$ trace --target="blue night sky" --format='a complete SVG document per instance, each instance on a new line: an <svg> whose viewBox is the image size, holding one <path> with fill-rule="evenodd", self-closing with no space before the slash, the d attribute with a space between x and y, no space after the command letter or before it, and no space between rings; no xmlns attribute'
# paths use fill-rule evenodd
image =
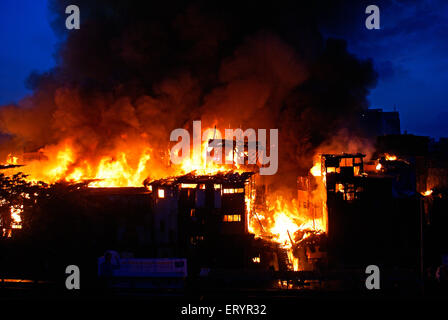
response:
<svg viewBox="0 0 448 320"><path fill-rule="evenodd" d="M396 1L386 1L387 6L380 6L381 20L380 30L369 30L363 26L364 20L367 15L357 11L356 27L351 26L337 30L326 30L325 34L341 37L348 40L348 50L362 58L372 58L379 77L377 87L370 93L369 100L372 108L382 108L387 111L392 110L395 105L400 114L402 131L419 135L427 135L435 137L448 137L448 127L446 123L448 119L447 86L448 82L448 1L442 0Z"/></svg>
<svg viewBox="0 0 448 320"><path fill-rule="evenodd" d="M381 7L381 30L367 30L364 26L364 20L367 15L363 12L356 12L358 18L354 24L341 28L328 28L323 32L327 36L336 36L347 40L349 50L361 58L372 58L379 75L378 85L370 94L369 99L372 108L382 108L387 111L393 110L394 105L400 113L402 129L414 134L437 137L448 136L448 113L446 99L446 87L448 76L448 2L443 0L424 0L402 5L397 1L390 1L386 7ZM56 63L53 57L57 39L50 26L46 0L1 0L0 5L0 42L2 46L0 53L0 105L15 102L30 92L25 88L25 80L32 71L46 71Z"/></svg>
<svg viewBox="0 0 448 320"><path fill-rule="evenodd" d="M48 17L47 0L2 0L0 3L0 42L2 45L0 52L0 105L17 101L30 91L25 88L25 80L32 71L45 71L52 67L55 63L53 56L57 39L50 26Z"/></svg>

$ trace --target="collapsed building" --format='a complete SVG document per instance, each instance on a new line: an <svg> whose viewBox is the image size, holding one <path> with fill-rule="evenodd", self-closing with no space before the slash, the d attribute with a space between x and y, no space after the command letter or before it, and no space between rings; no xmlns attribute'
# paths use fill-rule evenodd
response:
<svg viewBox="0 0 448 320"><path fill-rule="evenodd" d="M147 186L151 191L154 214L155 232L159 241L158 256L188 256L189 269L193 275L197 275L201 270L220 269L224 268L281 271L285 271L291 268L286 252L278 243L254 237L249 231L249 221L253 203L250 199L255 192L255 172L244 172L240 173L232 171L213 175L196 175L192 173L180 176L148 182Z"/></svg>

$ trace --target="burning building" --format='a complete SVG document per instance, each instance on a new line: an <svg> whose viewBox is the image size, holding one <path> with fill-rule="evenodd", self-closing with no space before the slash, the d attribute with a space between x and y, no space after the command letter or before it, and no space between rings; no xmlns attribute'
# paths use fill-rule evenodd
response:
<svg viewBox="0 0 448 320"><path fill-rule="evenodd" d="M241 174L232 172L213 175L195 175L194 173L150 182L148 186L152 192L152 198L154 206L154 216L155 222L158 227L158 238L163 239L161 242L171 246L169 255L194 255L196 259L189 259L190 264L208 268L220 266L246 267L253 262L247 243L251 240L248 236L249 217L246 202L246 194L251 195L251 178L254 172L245 172ZM159 250L164 250L162 245Z"/></svg>
<svg viewBox="0 0 448 320"><path fill-rule="evenodd" d="M386 269L391 266L419 270L420 256L420 243L422 235L421 226L422 213L420 206L420 196L415 190L415 183L408 165L402 166L391 157L384 157L376 163L365 162L365 155L360 153L348 154L321 154L311 171L312 175L299 178L299 198L306 199L310 196L303 190L308 188L309 183L305 184L302 182L317 179L321 181L320 198L309 209L326 212L326 253L328 257L328 264L331 269L356 269L371 264L383 265Z"/></svg>
<svg viewBox="0 0 448 320"><path fill-rule="evenodd" d="M314 5L289 1L283 6L267 7L251 2L226 1L215 8L206 1L183 3L147 2L141 5L114 2L81 0L77 2L83 9L83 27L75 32L66 34L58 50L59 66L45 73L32 75L28 81L34 92L16 105L3 106L0 110L0 131L4 133L1 156L23 166L5 168L10 174L25 172L29 183L88 183L84 194L97 202L95 211L101 213L101 233L114 246L129 250L128 242L142 249L137 253L155 257L188 257L190 271L197 274L201 269L220 268L249 268L280 271L284 270L307 271L324 268L328 261L334 264L361 263L354 258L363 256L362 263L376 263L367 258L394 250L395 238L401 231L403 207L393 194L394 178L381 172L366 175L362 145L353 153L347 146L359 132L359 114L367 114L369 126L381 125L380 133L399 133L398 115L367 110L367 96L377 77L370 60L363 61L348 52L345 41L332 39L324 41L315 23L323 8L333 6ZM256 166L237 165L217 166L203 160L216 131L224 132L225 128L279 129L279 171L273 176L259 177ZM207 130L201 132L201 151L177 166L170 162L170 132L180 128L189 130L193 120L201 120ZM313 159L323 144L340 139L339 147L323 153L315 164ZM64 20L65 1L53 0L52 5L56 20ZM416 211L412 208L407 212L414 220ZM110 27L115 18L119 20L118 27ZM127 204L132 214L125 218Z"/></svg>
<svg viewBox="0 0 448 320"><path fill-rule="evenodd" d="M311 260L320 258L316 252L312 258L304 250L313 245L318 248L319 244L312 241L320 241L316 237L324 232L319 223L322 219L311 219L302 224L298 223L298 219L307 219L305 215L298 215L298 211L289 212L285 210L277 211L274 206L269 210L268 203L260 204L263 188L259 186L257 192L255 172L247 171L241 173L230 171L211 175L196 175L195 173L147 182L147 187L151 190L154 212L154 218L160 245L160 255L187 256L193 276L204 269L215 271L221 269L285 272L295 270L314 270Z"/></svg>

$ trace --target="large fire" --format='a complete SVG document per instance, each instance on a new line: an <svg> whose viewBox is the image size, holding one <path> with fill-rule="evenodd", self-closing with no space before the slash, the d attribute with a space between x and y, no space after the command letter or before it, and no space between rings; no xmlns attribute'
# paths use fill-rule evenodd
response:
<svg viewBox="0 0 448 320"><path fill-rule="evenodd" d="M169 165L163 166L152 161L155 154L154 150L148 146L141 146L130 151L123 149L103 157L88 159L81 159L77 156L76 147L69 140L56 146L42 148L38 152L38 156L30 157L9 154L5 162L9 164L24 164L23 167L6 170L14 173L20 171L29 175L28 179L33 182L40 181L51 183L59 181L76 182L86 181L91 188L100 187L127 187L142 186L142 182L148 177L155 179L194 172L199 175L212 175L230 170L241 172L245 170L234 161L235 155L231 151L223 155L224 160L234 164L227 165L216 164L208 143L209 139L214 138L216 130L208 129L203 137L202 145L199 154L193 152L193 156L184 160L181 165ZM265 209L254 211L255 192L246 192L246 202L249 232L253 233L258 237L268 237L288 250L288 255L296 271L298 267L297 259L292 252L294 244L306 238L313 233L321 233L326 231L323 216L317 217L311 217L309 213L300 212L295 198L285 197L274 192L267 196ZM11 214L16 228L20 227L20 214L21 208L11 208ZM316 177L321 177L320 158L309 172Z"/></svg>
<svg viewBox="0 0 448 320"><path fill-rule="evenodd" d="M86 158L78 155L76 147L69 140L57 145L42 148L30 157L30 154L16 155L9 154L5 162L9 164L25 164L19 169L13 169L14 172L21 171L28 175L30 181L42 181L50 184L59 181L77 182L86 181L90 187L136 187L142 186L142 182L148 177L156 179L171 176L184 174L194 171L198 174L207 174L211 175L230 170L239 170L239 165L233 161L234 155L230 152L224 156L224 160L230 161L234 165L217 165L210 154L211 150L208 146L208 139L212 138L215 130L208 128L203 138L201 149L196 155L193 150L193 156L184 160L181 165L171 165L167 163L160 164L160 159L153 161L155 152L159 157L162 152L165 158L169 159L169 149L155 151L147 145L141 145L126 147L122 149L112 151L107 156Z"/></svg>
<svg viewBox="0 0 448 320"><path fill-rule="evenodd" d="M306 231L315 231L324 232L325 230L322 218L314 218L303 215L299 213L297 202L295 199L288 201L283 197L275 195L268 197L268 210L264 215L259 213L258 215L262 223L265 222L266 232L272 235L274 240L280 243L286 248L291 248L296 241L294 239L294 234L298 231L305 231L304 233L302 239L306 238L309 234Z"/></svg>
<svg viewBox="0 0 448 320"><path fill-rule="evenodd" d="M147 177L150 166L151 152L150 148L144 148L135 155L129 156L125 151L117 152L111 156L103 157L95 161L81 160L77 159L75 149L70 143L66 143L58 148L51 148L38 150L42 159L36 159L26 160L25 157L14 156L15 164L20 163L26 165L22 168L8 169L15 172L20 171L28 175L29 181L42 181L48 183L53 183L59 181L78 182L89 180L89 187L118 187L141 186L143 180Z"/></svg>
<svg viewBox="0 0 448 320"><path fill-rule="evenodd" d="M268 194L266 200L267 204L266 208L249 215L249 231L260 237L267 237L280 244L280 246L287 250L289 260L292 262L294 270L299 270L299 263L298 258L294 253L295 247L313 234L318 235L326 232L326 205L325 176L322 177L320 157L317 158L314 165L310 170L310 174L316 179L317 187L308 197L306 210L300 210L297 199L293 198L289 198L275 192Z"/></svg>

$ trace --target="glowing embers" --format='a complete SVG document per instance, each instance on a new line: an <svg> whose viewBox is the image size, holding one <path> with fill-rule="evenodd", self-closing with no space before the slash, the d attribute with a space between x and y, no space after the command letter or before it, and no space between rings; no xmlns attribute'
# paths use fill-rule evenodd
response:
<svg viewBox="0 0 448 320"><path fill-rule="evenodd" d="M421 193L422 195L426 197L432 195L433 191L434 190L426 190L426 191Z"/></svg>
<svg viewBox="0 0 448 320"><path fill-rule="evenodd" d="M224 215L223 217L223 221L226 222L241 222L241 215L238 215L235 214L231 215Z"/></svg>

